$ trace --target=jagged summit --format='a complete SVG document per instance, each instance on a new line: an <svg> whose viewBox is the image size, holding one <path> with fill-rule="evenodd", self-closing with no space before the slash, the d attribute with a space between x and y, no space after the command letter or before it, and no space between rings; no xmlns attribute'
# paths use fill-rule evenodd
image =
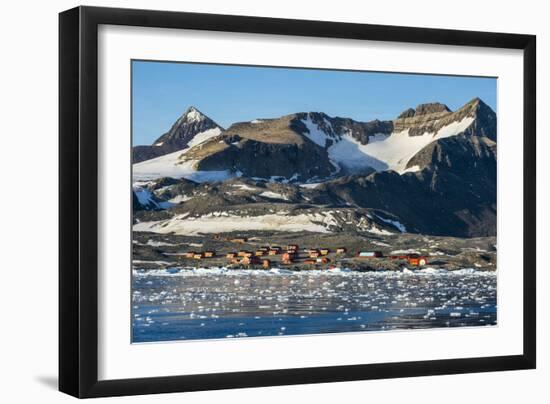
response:
<svg viewBox="0 0 550 404"><path fill-rule="evenodd" d="M417 117L424 115L438 113L447 113L452 112L447 105L437 102L433 102L431 103L427 103L419 104L415 109L409 108L402 112L398 117L398 119Z"/></svg>
<svg viewBox="0 0 550 404"><path fill-rule="evenodd" d="M209 119L208 117L195 107L194 106L190 106L181 116L176 122L180 124L180 125L184 123L199 122L204 120Z"/></svg>
<svg viewBox="0 0 550 404"><path fill-rule="evenodd" d="M474 117L474 121L470 127L468 133L486 137L493 141L497 141L497 117L495 111L483 101L480 98L476 97L466 104L459 110L456 111L458 114L460 110L463 115Z"/></svg>
<svg viewBox="0 0 550 404"><path fill-rule="evenodd" d="M463 106L461 109L467 109L473 112L480 114L495 114L491 107L486 104L483 100L478 97L475 97Z"/></svg>
<svg viewBox="0 0 550 404"><path fill-rule="evenodd" d="M152 146L136 146L133 150L133 162L135 163L151 159L178 151L206 140L211 137L219 135L224 129L194 106L190 106L176 121L169 130L153 142Z"/></svg>
<svg viewBox="0 0 550 404"><path fill-rule="evenodd" d="M434 113L449 112L453 112L444 104L436 102L435 102L433 103L424 103L417 106L415 112L415 116L423 115L428 114Z"/></svg>
<svg viewBox="0 0 550 404"><path fill-rule="evenodd" d="M207 116L201 112L194 106L190 106L176 121L171 128L170 131L158 138L154 143L154 145L158 145L160 143L171 139L184 138L190 134L195 133L216 127L222 130L224 129Z"/></svg>

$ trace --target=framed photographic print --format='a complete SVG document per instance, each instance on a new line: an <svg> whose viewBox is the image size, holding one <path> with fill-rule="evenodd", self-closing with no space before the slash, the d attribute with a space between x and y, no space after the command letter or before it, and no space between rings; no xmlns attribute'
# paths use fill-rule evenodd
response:
<svg viewBox="0 0 550 404"><path fill-rule="evenodd" d="M172 12L79 7L60 14L60 391L79 397L94 397L535 368L535 36Z"/></svg>

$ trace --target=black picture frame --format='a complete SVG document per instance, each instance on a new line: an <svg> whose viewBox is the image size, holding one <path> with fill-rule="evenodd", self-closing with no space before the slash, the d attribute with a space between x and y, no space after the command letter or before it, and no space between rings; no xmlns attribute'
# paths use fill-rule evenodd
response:
<svg viewBox="0 0 550 404"><path fill-rule="evenodd" d="M88 7L78 7L60 13L59 18L59 218L59 391L81 398L268 386L480 372L535 368L536 364L536 187L535 157L536 87L536 36L528 35L389 26L176 12ZM398 42L517 49L522 50L524 59L523 128L524 227L523 232L523 353L519 355L356 365L288 369L98 381L98 137L98 28L100 24L201 30Z"/></svg>

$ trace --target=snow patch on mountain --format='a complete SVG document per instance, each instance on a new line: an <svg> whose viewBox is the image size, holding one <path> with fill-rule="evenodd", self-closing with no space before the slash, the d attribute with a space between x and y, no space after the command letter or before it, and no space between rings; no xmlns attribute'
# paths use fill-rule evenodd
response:
<svg viewBox="0 0 550 404"><path fill-rule="evenodd" d="M326 146L327 136L326 132L319 128L317 124L312 121L310 116L308 115L306 119L302 120L308 131L304 133L305 136L318 145L324 148Z"/></svg>
<svg viewBox="0 0 550 404"><path fill-rule="evenodd" d="M393 233L384 229L382 229L374 225L373 225L366 231L373 234L382 235L392 235Z"/></svg>
<svg viewBox="0 0 550 404"><path fill-rule="evenodd" d="M421 169L419 165L415 165L401 171L400 174L408 173L412 173L420 171Z"/></svg>
<svg viewBox="0 0 550 404"><path fill-rule="evenodd" d="M241 190L246 191L256 191L257 189L257 188L249 186L250 185L242 184L232 184L233 187L238 188Z"/></svg>
<svg viewBox="0 0 550 404"><path fill-rule="evenodd" d="M367 145L363 145L348 132L343 135L336 143L329 147L328 151L330 159L339 165L353 171L368 168L373 168L374 170L381 171L388 169L389 167L385 162L369 154L366 149ZM383 142L388 137L382 134L378 134L373 138L375 143Z"/></svg>
<svg viewBox="0 0 550 404"><path fill-rule="evenodd" d="M193 138L188 144L188 148L190 148L198 145L203 143L212 138L220 135L222 131L221 130L220 128L212 128L200 133L196 134Z"/></svg>
<svg viewBox="0 0 550 404"><path fill-rule="evenodd" d="M206 119L204 115L194 107L190 107L186 112L180 119L180 122L199 122L205 119Z"/></svg>
<svg viewBox="0 0 550 404"><path fill-rule="evenodd" d="M368 144L363 144L354 138L350 129L338 137L326 132L326 128L332 128L325 119L325 130L314 123L309 116L302 120L307 129L304 135L319 146L326 147L327 140L331 139L332 143L327 150L330 160L339 166L352 171L371 168L377 171L392 170L402 173L418 171L420 167L405 168L411 158L431 142L444 138L457 135L465 131L474 121L474 117L466 116L461 121L453 122L443 127L437 132L429 132L416 136L411 136L408 129L400 132L395 132L390 135L378 134L370 136Z"/></svg>
<svg viewBox="0 0 550 404"><path fill-rule="evenodd" d="M183 202L186 202L194 198L193 197L193 196L186 195L185 194L181 194L175 196L167 201L173 204L179 204Z"/></svg>
<svg viewBox="0 0 550 404"><path fill-rule="evenodd" d="M376 217L384 222L388 223L392 225L396 228L402 233L404 233L407 231L405 226L398 221L384 218L378 215L375 215Z"/></svg>
<svg viewBox="0 0 550 404"><path fill-rule="evenodd" d="M408 161L416 154L431 142L460 134L470 126L475 119L472 117L465 117L460 121L452 123L442 128L437 133L427 133L417 136L410 136L408 129L401 132L393 133L384 140L361 145L360 150L371 157L385 163L389 169L402 173L405 171Z"/></svg>
<svg viewBox="0 0 550 404"><path fill-rule="evenodd" d="M205 215L198 217L188 217L189 214L179 215L167 220L135 223L133 227L133 231L142 231L153 232L163 234L172 233L180 235L197 235L201 234L226 232L255 230L300 232L304 231L322 233L330 233L324 224L319 223L323 218L318 215L298 214L300 215L289 215L285 212L280 212L276 214L270 214L258 216L242 216L227 214L217 216L213 214Z"/></svg>
<svg viewBox="0 0 550 404"><path fill-rule="evenodd" d="M152 159L141 162L133 165L133 176L134 180L143 180L163 177L184 178L197 182L217 182L224 181L230 178L237 177L239 173L233 172L229 170L217 171L199 171L195 168L197 161L195 160L182 161L181 157L189 150L189 148L168 154Z"/></svg>
<svg viewBox="0 0 550 404"><path fill-rule="evenodd" d="M167 209L173 206L174 204L168 201L157 201L154 197L153 193L149 189L137 186L133 186L133 190L140 204L145 207L151 209Z"/></svg>
<svg viewBox="0 0 550 404"><path fill-rule="evenodd" d="M259 196L265 197L271 199L275 199L286 200L290 199L288 197L282 194L270 191L265 191L259 194Z"/></svg>

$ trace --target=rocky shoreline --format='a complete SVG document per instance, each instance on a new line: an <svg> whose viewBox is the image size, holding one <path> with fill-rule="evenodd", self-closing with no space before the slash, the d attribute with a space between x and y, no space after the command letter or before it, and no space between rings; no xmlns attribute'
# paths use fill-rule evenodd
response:
<svg viewBox="0 0 550 404"><path fill-rule="evenodd" d="M233 234L198 236L169 235L141 232L134 232L133 249L133 269L157 269L170 268L193 269L198 268L265 269L261 262L267 258L270 263L269 268L281 268L296 271L321 269L344 268L356 271L401 271L405 269L426 268L444 269L450 271L468 268L484 271L495 271L497 267L496 256L496 237L463 238L426 236L411 234L395 234L384 236L377 236L357 234L321 234L305 232L300 233L258 232L251 234ZM292 263L283 264L282 254L260 257L258 262L248 265L232 262L227 257L228 253L242 251L255 252L261 245L282 246L298 242L301 248ZM311 248L325 248L330 251L326 256L326 262L312 263L306 251ZM413 266L406 260L394 257L417 253L426 259L426 265ZM185 255L191 251L196 252L213 251L215 256L201 259L190 258ZM375 251L381 253L382 257L372 258L361 258L356 256L359 251ZM346 253L337 254L336 250L344 245ZM239 238L247 242L235 242L229 241Z"/></svg>

